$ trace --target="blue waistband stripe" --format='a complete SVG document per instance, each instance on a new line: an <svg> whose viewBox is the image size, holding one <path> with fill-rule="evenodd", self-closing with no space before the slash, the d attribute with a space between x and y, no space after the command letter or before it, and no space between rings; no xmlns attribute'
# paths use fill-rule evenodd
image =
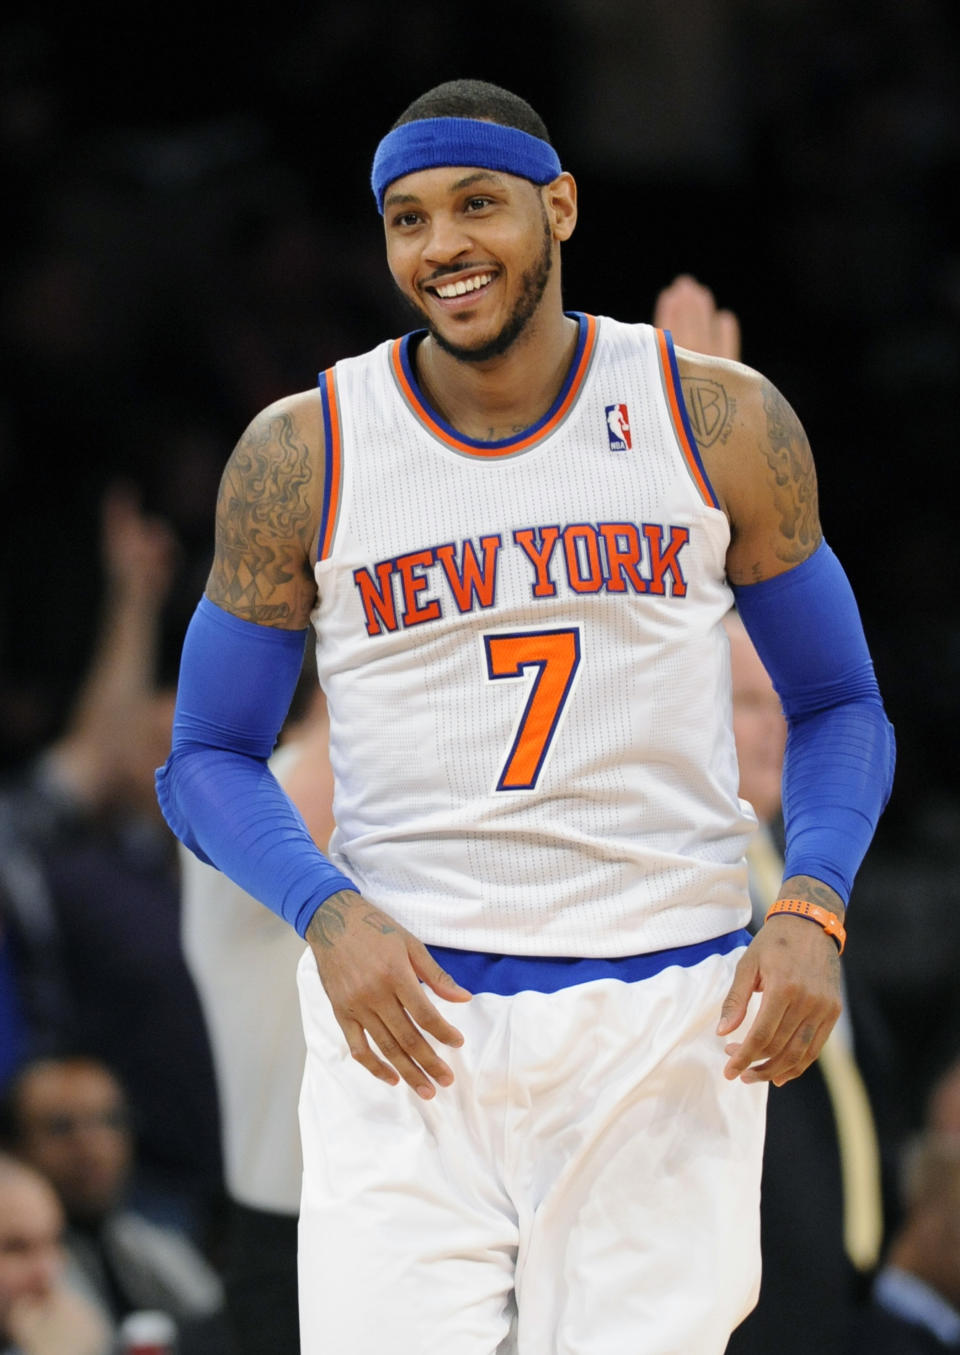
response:
<svg viewBox="0 0 960 1355"><path fill-rule="evenodd" d="M608 978L631 983L651 977L671 966L692 967L710 956L727 954L750 943L750 933L741 929L697 944L631 956L608 959L595 959L501 955L466 951L431 945L427 947L437 961L453 978L470 992L511 996L523 991L550 993L581 984Z"/></svg>

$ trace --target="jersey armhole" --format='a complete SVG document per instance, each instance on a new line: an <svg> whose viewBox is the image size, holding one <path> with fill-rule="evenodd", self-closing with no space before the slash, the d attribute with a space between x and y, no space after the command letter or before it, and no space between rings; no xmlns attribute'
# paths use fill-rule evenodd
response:
<svg viewBox="0 0 960 1355"><path fill-rule="evenodd" d="M695 436L691 427L681 386L673 339L669 330L655 329L665 398L681 453L697 489L707 506L720 510L720 504L704 468Z"/></svg>
<svg viewBox="0 0 960 1355"><path fill-rule="evenodd" d="M335 369L329 368L319 374L318 381L321 397L324 431L324 489L322 510L317 542L317 563L330 556L340 508L342 469L342 451L341 424L337 391Z"/></svg>

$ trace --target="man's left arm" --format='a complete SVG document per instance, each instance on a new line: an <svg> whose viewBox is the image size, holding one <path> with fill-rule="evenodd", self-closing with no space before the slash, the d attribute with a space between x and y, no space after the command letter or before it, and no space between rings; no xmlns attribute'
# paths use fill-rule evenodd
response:
<svg viewBox="0 0 960 1355"><path fill-rule="evenodd" d="M799 900L828 923L832 914L842 923L853 880L890 793L894 759L893 733L884 711L855 598L844 570L821 534L814 463L803 427L782 395L759 374L734 362L719 362L681 351L678 355L683 388L694 407L697 381L708 381L724 390L728 413L725 437L701 446L706 468L732 527L726 567L742 619L780 696L789 730L783 777L786 839L785 878L777 900ZM726 1077L781 1084L802 1073L820 1052L840 1011L839 947L827 930L796 912L771 916L744 954L723 1007L718 1034L729 1035L743 1023L752 993L763 993L759 1012L744 1040L727 1045Z"/></svg>

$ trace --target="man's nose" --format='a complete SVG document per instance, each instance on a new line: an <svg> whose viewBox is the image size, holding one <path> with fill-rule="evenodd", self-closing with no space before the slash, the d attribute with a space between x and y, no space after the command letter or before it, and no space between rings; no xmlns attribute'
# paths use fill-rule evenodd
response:
<svg viewBox="0 0 960 1355"><path fill-rule="evenodd" d="M451 214L441 212L431 219L429 231L424 246L424 257L435 266L442 266L454 261L472 248L473 241L461 222Z"/></svg>
<svg viewBox="0 0 960 1355"><path fill-rule="evenodd" d="M55 1285L62 1266L62 1256L59 1247L44 1247L38 1250L32 1258L26 1288L31 1295L41 1298L47 1295Z"/></svg>

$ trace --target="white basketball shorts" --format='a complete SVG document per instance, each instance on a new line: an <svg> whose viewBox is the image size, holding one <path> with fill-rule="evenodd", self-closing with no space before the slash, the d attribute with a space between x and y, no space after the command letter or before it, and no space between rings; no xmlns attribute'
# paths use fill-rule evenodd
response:
<svg viewBox="0 0 960 1355"><path fill-rule="evenodd" d="M687 966L673 965L637 982L601 979L550 992L478 993L466 1004L435 1003L466 1038L461 1050L441 1049L457 1080L424 1102L405 1083L390 1088L351 1059L308 950L297 971L308 1054L300 1105L304 1174L299 1237L302 1355L581 1355L723 1355L729 1334L755 1304L760 1278L759 1196L767 1085L725 1081L723 1044L714 1030L741 948Z"/></svg>

